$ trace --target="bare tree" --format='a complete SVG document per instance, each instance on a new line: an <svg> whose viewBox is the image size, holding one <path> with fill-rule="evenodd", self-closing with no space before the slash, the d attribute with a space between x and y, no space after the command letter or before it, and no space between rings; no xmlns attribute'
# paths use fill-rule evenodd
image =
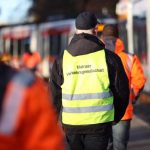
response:
<svg viewBox="0 0 150 150"><path fill-rule="evenodd" d="M74 17L79 13L83 11L91 11L95 13L102 14L102 8L103 10L104 6L113 17L115 14L115 7L116 3L118 0L81 0L63 0L65 1L59 0L55 0L52 2L49 0L33 0L34 4L32 8L30 9L29 14L30 16L34 16L36 21L45 21L49 16L58 15L63 15L67 17Z"/></svg>

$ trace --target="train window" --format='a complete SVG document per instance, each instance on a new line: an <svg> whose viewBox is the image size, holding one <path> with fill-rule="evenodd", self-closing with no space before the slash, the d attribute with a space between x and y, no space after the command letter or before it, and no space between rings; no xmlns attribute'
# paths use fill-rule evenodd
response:
<svg viewBox="0 0 150 150"><path fill-rule="evenodd" d="M59 55L59 54L61 50L60 48L61 48L60 44L61 46L61 38L60 34L57 35L51 35L49 39L50 41L50 55Z"/></svg>
<svg viewBox="0 0 150 150"><path fill-rule="evenodd" d="M50 53L49 54L50 44L50 36L43 36L45 37L41 37L41 46L40 44L41 48L40 47L39 51L42 57L43 58L47 57Z"/></svg>
<svg viewBox="0 0 150 150"><path fill-rule="evenodd" d="M22 40L20 38L18 41L18 56L21 56L22 46Z"/></svg>
<svg viewBox="0 0 150 150"><path fill-rule="evenodd" d="M127 34L126 26L126 22L119 22L118 25L119 31L119 35L122 40L123 40L125 48L125 51L128 52L128 47Z"/></svg>
<svg viewBox="0 0 150 150"><path fill-rule="evenodd" d="M29 36L28 38L26 38L22 39L21 48L22 49L21 54L25 53L24 52L24 50L25 52L28 47L30 50L30 46L31 40ZM28 45L28 46L27 47L27 45Z"/></svg>
<svg viewBox="0 0 150 150"><path fill-rule="evenodd" d="M20 55L21 50L20 45L21 45L21 41L20 40L12 39L11 38L10 43L9 51L11 55L16 56Z"/></svg>
<svg viewBox="0 0 150 150"><path fill-rule="evenodd" d="M65 33L61 35L61 52L65 50L67 48L68 42L69 39L67 38L69 38L68 33Z"/></svg>
<svg viewBox="0 0 150 150"><path fill-rule="evenodd" d="M134 52L137 53L136 51L138 50L138 34L137 36L136 31L133 36L134 44Z"/></svg>
<svg viewBox="0 0 150 150"><path fill-rule="evenodd" d="M14 50L13 46L14 48L13 44L13 40L11 38L10 43L10 49L9 50L11 55L13 55L13 48Z"/></svg>
<svg viewBox="0 0 150 150"><path fill-rule="evenodd" d="M41 38L42 42L42 47L43 51L40 52L43 58L44 57L48 55L57 56L65 49L66 49L66 48L68 44L68 33L60 33L58 34L54 34L47 36L45 36Z"/></svg>
<svg viewBox="0 0 150 150"><path fill-rule="evenodd" d="M134 52L139 58L142 63L147 63L147 48L146 31L146 23L144 19L134 18L134 24L133 28L134 38L133 36L134 44ZM128 45L127 34L126 23L128 22L119 22L118 27L119 25L119 34L121 38L124 42L125 46L125 50L128 51Z"/></svg>
<svg viewBox="0 0 150 150"><path fill-rule="evenodd" d="M146 32L146 23L144 19L140 19L136 18L135 20L134 18L134 46L135 52L138 56L140 59L142 63L147 63L147 47Z"/></svg>
<svg viewBox="0 0 150 150"><path fill-rule="evenodd" d="M17 56L21 56L24 52L26 49L26 45L27 45L31 44L29 43L30 39L28 38L24 38L26 39L11 39L10 42L10 50L9 50L11 55Z"/></svg>

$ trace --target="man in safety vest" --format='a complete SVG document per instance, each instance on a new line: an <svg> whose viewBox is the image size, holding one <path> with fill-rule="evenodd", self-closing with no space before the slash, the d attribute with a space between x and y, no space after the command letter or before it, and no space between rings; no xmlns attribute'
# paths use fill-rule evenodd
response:
<svg viewBox="0 0 150 150"><path fill-rule="evenodd" d="M58 126L55 112L51 102L51 97L48 93L48 91L42 79L35 76L31 71L27 70L17 71L8 66L0 61L0 150L66 150L65 148L63 134L61 130Z"/></svg>
<svg viewBox="0 0 150 150"><path fill-rule="evenodd" d="M75 23L76 25L76 33L67 48L60 57L54 63L52 69L50 81L54 102L58 112L62 111L62 125L65 132L67 141L71 150L106 150L107 147L113 121L117 122L121 119L125 112L128 102L129 101L125 101L129 98L129 89L128 80L122 65L120 58L115 54L105 49L104 45L94 34L95 27L97 23L97 20L94 14L89 12L83 12L77 16Z"/></svg>
<svg viewBox="0 0 150 150"><path fill-rule="evenodd" d="M126 74L128 78L129 82L130 93L128 106L125 113L123 117L119 123L113 126L112 131L112 138L108 148L108 150L126 150L129 139L130 127L131 120L133 116L133 105L139 96L140 93L144 86L146 79L143 71L142 66L138 58L135 54L131 54L123 51L125 50L124 45L122 40L118 38L117 27L114 25L105 25L105 26L102 33L101 39L105 44L105 48L110 50L114 52L121 58Z"/></svg>

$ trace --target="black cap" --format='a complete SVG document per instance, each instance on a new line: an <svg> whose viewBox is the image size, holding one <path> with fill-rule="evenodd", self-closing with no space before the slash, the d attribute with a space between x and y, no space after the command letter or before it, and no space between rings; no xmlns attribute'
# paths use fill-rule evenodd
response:
<svg viewBox="0 0 150 150"><path fill-rule="evenodd" d="M97 23L97 19L95 15L93 13L89 12L84 12L80 13L77 17L75 22L76 26L77 29L83 30L87 30L95 27Z"/></svg>

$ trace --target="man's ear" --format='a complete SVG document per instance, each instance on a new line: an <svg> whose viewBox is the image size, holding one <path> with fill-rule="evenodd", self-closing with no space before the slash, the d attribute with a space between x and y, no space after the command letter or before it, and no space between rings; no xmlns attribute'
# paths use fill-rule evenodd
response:
<svg viewBox="0 0 150 150"><path fill-rule="evenodd" d="M92 31L93 35L97 36L97 33L95 28L93 28Z"/></svg>

